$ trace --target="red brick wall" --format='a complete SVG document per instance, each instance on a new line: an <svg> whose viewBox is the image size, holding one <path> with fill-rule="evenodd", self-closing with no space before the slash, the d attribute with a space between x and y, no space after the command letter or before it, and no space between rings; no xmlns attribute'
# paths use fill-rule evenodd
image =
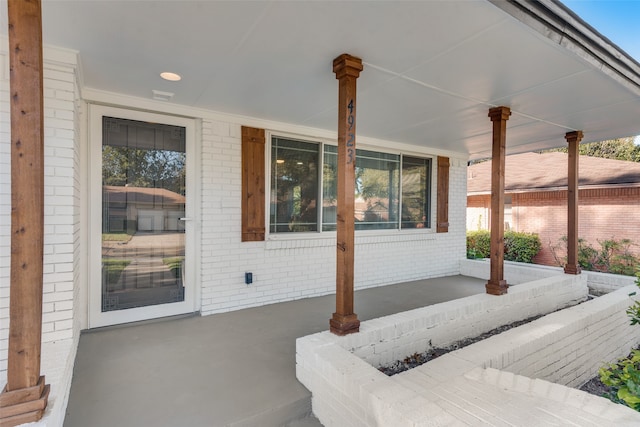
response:
<svg viewBox="0 0 640 427"><path fill-rule="evenodd" d="M584 239L599 250L598 240L612 239L629 239L635 244L631 247L635 254L640 255L640 188L616 188L579 190L579 237ZM520 193L512 194L512 205L513 227L514 231L537 233L541 238L542 249L534 261L541 264L556 265L550 246L558 244L560 238L567 235L567 190L559 191ZM487 196L468 196L470 206L483 205Z"/></svg>

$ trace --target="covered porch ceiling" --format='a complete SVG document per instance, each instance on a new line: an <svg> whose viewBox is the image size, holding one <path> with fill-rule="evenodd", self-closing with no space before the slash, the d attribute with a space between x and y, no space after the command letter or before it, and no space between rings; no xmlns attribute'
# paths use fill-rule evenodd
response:
<svg viewBox="0 0 640 427"><path fill-rule="evenodd" d="M82 91L104 91L151 99L154 90L175 93L168 103L334 131L337 125L337 82L332 71L332 60L343 52L362 57L365 67L358 80L358 132L360 136L458 152L473 159L490 156L492 126L487 114L490 107L508 105L513 113L507 125L507 148L508 154L563 146L566 131L583 130L586 142L640 134L640 65L554 0L535 2L494 0L385 2L177 1L69 1L43 0L44 45L73 49L79 53ZM166 82L158 76L163 71L177 72L184 78L179 82ZM6 13L1 14L2 33L7 33Z"/></svg>

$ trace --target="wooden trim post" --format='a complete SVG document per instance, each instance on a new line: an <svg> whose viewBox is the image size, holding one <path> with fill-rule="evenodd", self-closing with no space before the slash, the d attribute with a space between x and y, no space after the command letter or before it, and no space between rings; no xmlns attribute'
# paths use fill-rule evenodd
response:
<svg viewBox="0 0 640 427"><path fill-rule="evenodd" d="M361 59L347 54L342 54L333 61L333 70L339 82L338 119L338 160L337 189L337 263L336 286L336 311L330 320L330 331L338 335L343 335L358 332L360 323L354 311L354 200L355 182L356 142L356 80L363 68Z"/></svg>
<svg viewBox="0 0 640 427"><path fill-rule="evenodd" d="M11 166L11 257L9 329L7 383L0 396L0 426L7 427L39 420L42 416L47 404L49 388L40 372L42 316L43 269L44 201L43 62L41 1L8 0L8 10L10 65Z"/></svg>
<svg viewBox="0 0 640 427"><path fill-rule="evenodd" d="M265 183L266 179L265 172L265 130L243 126L241 130L242 142L242 154L241 158L242 170L241 237L242 242L265 241Z"/></svg>
<svg viewBox="0 0 640 427"><path fill-rule="evenodd" d="M565 138L568 143L568 190L567 197L568 205L567 238L567 263L564 268L565 274L572 274L576 275L581 273L581 269L578 263L578 228L579 222L578 218L579 174L579 144L583 137L583 133L580 130L566 133Z"/></svg>
<svg viewBox="0 0 640 427"><path fill-rule="evenodd" d="M448 216L449 177L450 161L448 157L437 156L437 198L436 231L438 233L444 233L448 232L449 225Z"/></svg>
<svg viewBox="0 0 640 427"><path fill-rule="evenodd" d="M490 254L490 278L486 285L486 293L493 295L507 294L508 285L504 279L504 204L505 170L506 132L506 122L511 114L510 109L503 106L489 109L489 116L493 124L492 157L492 183L491 206L491 231Z"/></svg>

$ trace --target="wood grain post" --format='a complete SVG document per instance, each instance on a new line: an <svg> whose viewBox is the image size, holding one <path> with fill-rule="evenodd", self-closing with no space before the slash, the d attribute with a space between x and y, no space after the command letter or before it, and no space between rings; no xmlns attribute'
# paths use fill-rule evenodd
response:
<svg viewBox="0 0 640 427"><path fill-rule="evenodd" d="M578 211L579 179L579 144L583 137L582 131L573 131L566 133L565 138L568 143L568 191L567 196L568 200L567 243L567 263L564 268L565 274L572 274L576 275L581 273L581 269L578 263L578 228L579 224Z"/></svg>
<svg viewBox="0 0 640 427"><path fill-rule="evenodd" d="M486 293L493 295L507 294L508 285L504 278L504 204L505 170L506 132L506 122L511 114L510 109L503 106L489 109L489 116L493 124L492 157L492 183L491 206L491 228L490 257L490 278L486 285Z"/></svg>
<svg viewBox="0 0 640 427"><path fill-rule="evenodd" d="M356 146L356 80L363 68L361 59L352 56L344 53L333 61L333 70L339 82L338 131L337 215L337 263L336 286L336 311L330 320L330 331L338 335L343 335L358 332L360 323L354 310L354 205Z"/></svg>
<svg viewBox="0 0 640 427"><path fill-rule="evenodd" d="M437 156L437 192L436 233L444 233L448 232L449 225L448 216L449 180L450 161L448 157Z"/></svg>
<svg viewBox="0 0 640 427"><path fill-rule="evenodd" d="M241 126L242 146L241 160L242 166L242 178L241 231L241 242L265 241L265 148L266 142L264 129Z"/></svg>
<svg viewBox="0 0 640 427"><path fill-rule="evenodd" d="M11 166L11 256L9 332L7 375L7 384L0 396L0 427L7 427L39 420L42 416L48 400L49 387L40 375L42 315L44 207L44 165L42 25L40 0L8 0L8 10L10 63Z"/></svg>

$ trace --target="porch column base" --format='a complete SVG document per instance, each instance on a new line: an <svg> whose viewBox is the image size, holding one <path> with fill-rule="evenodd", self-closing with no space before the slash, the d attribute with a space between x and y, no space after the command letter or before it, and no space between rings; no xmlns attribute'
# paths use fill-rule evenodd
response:
<svg viewBox="0 0 640 427"><path fill-rule="evenodd" d="M36 386L11 391L7 391L6 386L0 395L0 427L13 427L25 423L38 421L42 418L47 404L50 390L50 386L45 384L45 377L41 375Z"/></svg>
<svg viewBox="0 0 640 427"><path fill-rule="evenodd" d="M567 274L577 275L581 274L581 269L579 265L570 264L566 264L564 268L564 273Z"/></svg>
<svg viewBox="0 0 640 427"><path fill-rule="evenodd" d="M330 332L342 336L350 334L359 332L360 321L358 319L356 314L342 315L337 313L333 313L333 317L329 320L330 326Z"/></svg>
<svg viewBox="0 0 640 427"><path fill-rule="evenodd" d="M487 294L494 295L500 295L507 294L508 290L508 286L509 286L505 280L501 280L496 282L489 280L485 286Z"/></svg>

